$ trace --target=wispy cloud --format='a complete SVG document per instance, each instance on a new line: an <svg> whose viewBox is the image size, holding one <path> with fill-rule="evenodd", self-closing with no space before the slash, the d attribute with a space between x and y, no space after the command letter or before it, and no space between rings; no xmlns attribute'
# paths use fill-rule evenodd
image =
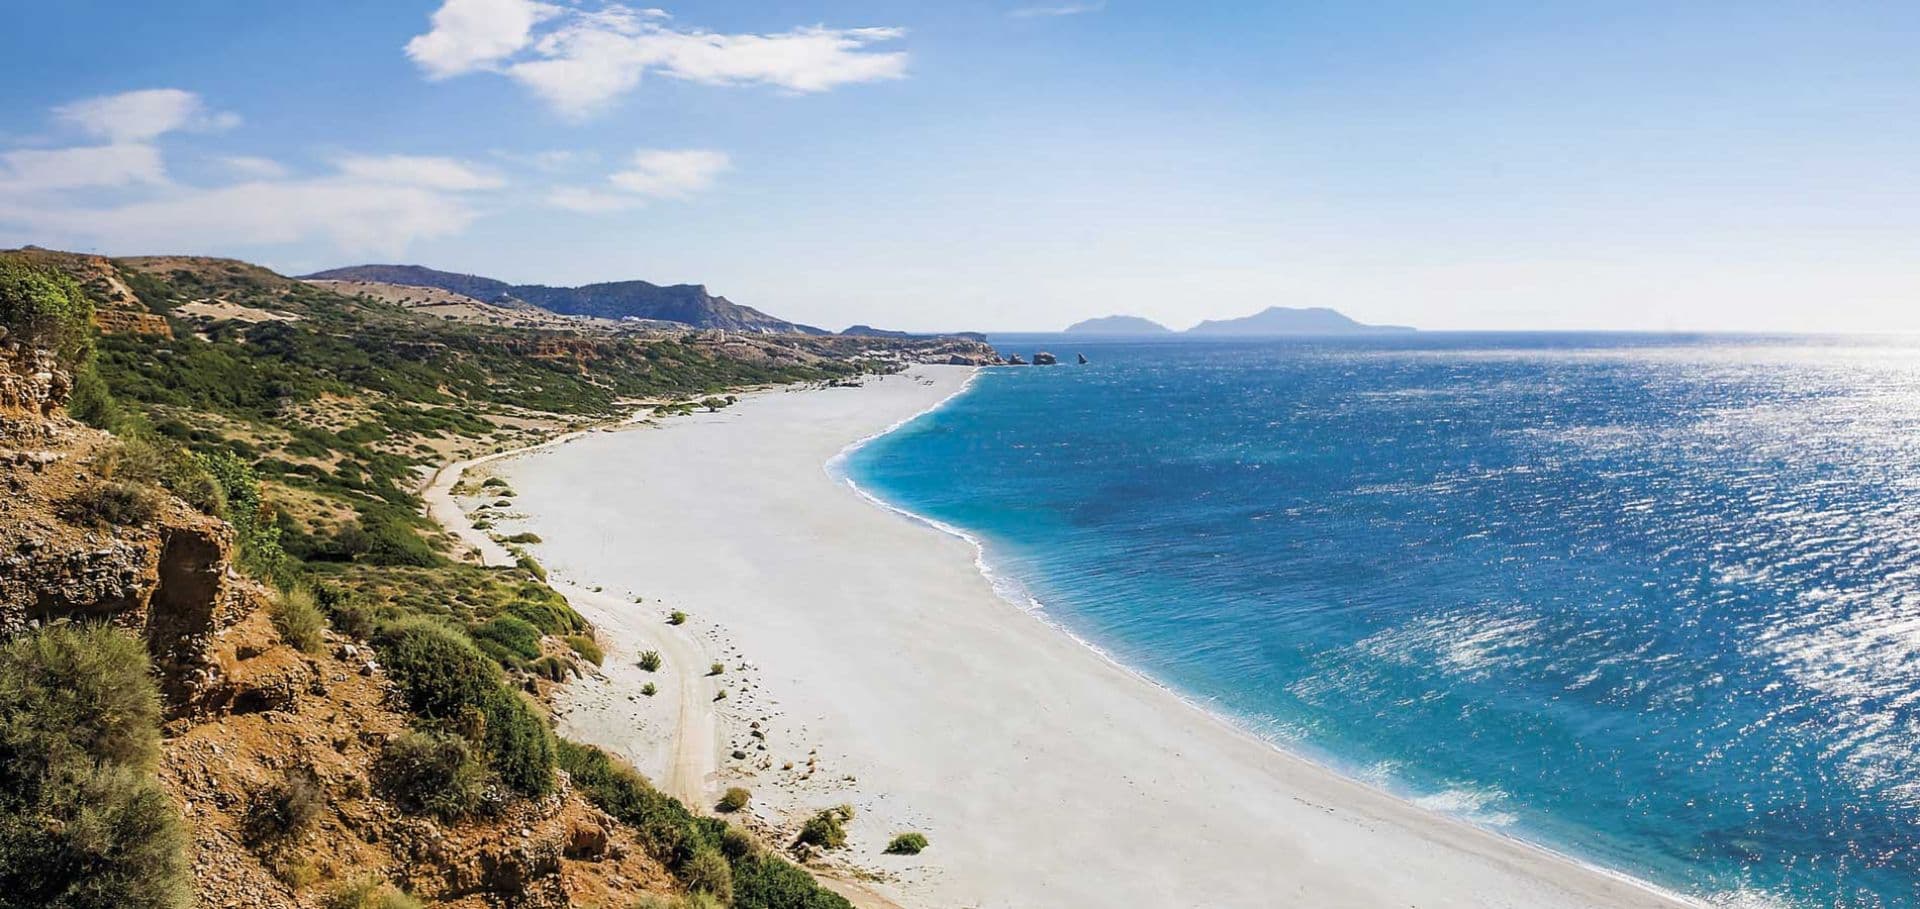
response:
<svg viewBox="0 0 1920 909"><path fill-rule="evenodd" d="M496 189L505 185L505 181L498 175L454 158L431 156L391 155L376 156L356 155L340 159L337 164L342 175L371 182L453 191Z"/></svg>
<svg viewBox="0 0 1920 909"><path fill-rule="evenodd" d="M241 123L238 114L210 110L197 94L177 89L165 88L142 90L84 99L54 109L55 117L90 134L117 144L149 141L167 133L181 130L210 131L229 129Z"/></svg>
<svg viewBox="0 0 1920 909"><path fill-rule="evenodd" d="M901 78L906 74L906 52L875 50L873 46L903 38L903 29L803 27L771 34L729 34L675 26L665 11L613 4L591 11L524 0L447 0L432 16L432 29L408 42L407 53L429 78L445 78L475 71L496 71L522 84L564 116L583 118L638 87L647 73L709 85L763 85L798 93L821 92L843 85Z"/></svg>
<svg viewBox="0 0 1920 909"><path fill-rule="evenodd" d="M687 197L711 188L720 176L732 166L730 156L721 151L644 149L635 152L623 168L609 175L602 187L561 187L548 194L548 202L556 207L583 213L602 213L636 208L653 199Z"/></svg>
<svg viewBox="0 0 1920 909"><path fill-rule="evenodd" d="M1061 17L1103 11L1106 7L1104 0L1097 0L1097 2L1074 3L1044 6L1031 6L1019 8L1009 11L1008 15L1014 18L1028 18Z"/></svg>
<svg viewBox="0 0 1920 909"><path fill-rule="evenodd" d="M219 185L185 185L170 178L160 150L161 140L172 131L227 128L238 123L238 116L211 112L196 96L167 88L83 100L53 109L53 117L110 144L47 149L31 148L0 151L0 234L28 242L107 247L128 250L200 250L271 245L313 240L328 242L345 252L395 255L417 240L458 233L477 217L476 194L505 187L504 179L490 171L454 158L398 155L350 155L337 159L329 172L296 177L276 160L247 156L211 156L207 161L231 176Z"/></svg>

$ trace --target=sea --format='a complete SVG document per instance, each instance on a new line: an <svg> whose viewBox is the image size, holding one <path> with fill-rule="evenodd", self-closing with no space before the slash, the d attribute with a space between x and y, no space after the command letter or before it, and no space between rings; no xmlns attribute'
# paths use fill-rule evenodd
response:
<svg viewBox="0 0 1920 909"><path fill-rule="evenodd" d="M852 453L843 470L871 495L973 538L1002 594L1129 667L1263 738L1430 808L1722 906L1903 907L1920 905L1920 338L1421 333L1309 339L1226 340L992 336L1003 353L1055 352L1062 366L985 368L964 393Z"/></svg>

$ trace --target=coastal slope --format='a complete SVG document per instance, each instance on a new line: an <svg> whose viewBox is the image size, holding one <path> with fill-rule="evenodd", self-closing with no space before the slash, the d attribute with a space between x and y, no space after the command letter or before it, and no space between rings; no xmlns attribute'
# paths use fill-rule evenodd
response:
<svg viewBox="0 0 1920 909"><path fill-rule="evenodd" d="M846 445L881 432L957 392L972 372L959 367L920 367L860 387L762 393L719 412L675 418L656 428L590 435L496 467L521 492L515 529L539 534L536 553L560 578L613 591L645 588L655 623L660 608L684 609L728 658L722 734L736 749L707 783L708 795L735 783L753 789L755 822L788 831L808 812L849 801L856 809L849 846L834 859L903 906L1518 907L1671 907L1685 904L1632 882L1423 810L1270 747L1123 669L996 594L974 563L974 547L957 537L869 501L821 468ZM888 837L908 829L927 833L933 846L917 858L882 856ZM611 722L572 733L615 748L634 731ZM615 640L609 662L651 645Z"/></svg>

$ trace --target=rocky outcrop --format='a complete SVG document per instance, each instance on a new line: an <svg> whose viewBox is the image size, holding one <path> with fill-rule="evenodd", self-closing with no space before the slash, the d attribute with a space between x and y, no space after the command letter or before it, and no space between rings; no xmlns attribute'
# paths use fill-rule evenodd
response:
<svg viewBox="0 0 1920 909"><path fill-rule="evenodd" d="M30 432L33 427L7 424L33 424L52 416L66 402L72 391L72 374L51 351L30 347L9 336L5 328L0 326L0 433L11 435L21 432Z"/></svg>
<svg viewBox="0 0 1920 909"><path fill-rule="evenodd" d="M110 526L75 519L73 504L99 492L109 457L119 441L60 415L72 387L71 375L50 352L0 341L0 492L0 622L0 637L45 623L73 619L104 621L132 630L146 640L169 704L176 713L192 712L219 676L211 654L216 637L255 608L263 599L261 589L232 570L233 538L230 526L156 490L151 513L132 523Z"/></svg>
<svg viewBox="0 0 1920 909"><path fill-rule="evenodd" d="M1033 365L1056 365L1058 361L1056 356L1049 352L1042 351L1034 354L1033 361Z"/></svg>

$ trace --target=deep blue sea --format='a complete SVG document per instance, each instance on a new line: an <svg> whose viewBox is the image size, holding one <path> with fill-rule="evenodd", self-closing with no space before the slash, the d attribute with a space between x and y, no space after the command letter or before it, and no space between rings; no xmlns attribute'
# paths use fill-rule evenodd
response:
<svg viewBox="0 0 1920 909"><path fill-rule="evenodd" d="M1429 806L1688 893L1736 905L1850 907L1920 906L1920 339L1427 334L1368 339L1134 342L996 336L1003 352L1086 353L1090 365L987 369L967 393L854 454L848 473L881 499L977 535L990 565L1053 621L1131 666L1274 741Z"/></svg>

